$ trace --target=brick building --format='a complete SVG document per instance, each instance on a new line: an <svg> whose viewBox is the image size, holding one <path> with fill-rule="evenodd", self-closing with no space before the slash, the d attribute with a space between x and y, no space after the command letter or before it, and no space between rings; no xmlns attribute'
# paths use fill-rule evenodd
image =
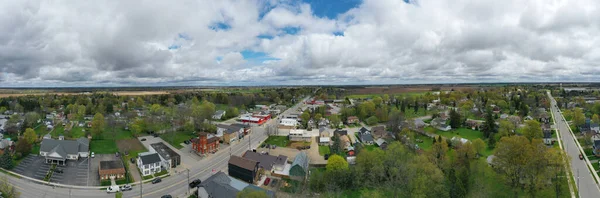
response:
<svg viewBox="0 0 600 198"><path fill-rule="evenodd" d="M122 161L118 160L115 160L111 161L102 161L100 162L99 171L99 175L101 180L107 180L111 178L109 177L114 175L115 179L120 179L125 177L126 172L123 164Z"/></svg>
<svg viewBox="0 0 600 198"><path fill-rule="evenodd" d="M217 151L219 146L219 138L210 134L203 132L199 132L199 137L192 140L192 150L200 154L205 154L212 153Z"/></svg>

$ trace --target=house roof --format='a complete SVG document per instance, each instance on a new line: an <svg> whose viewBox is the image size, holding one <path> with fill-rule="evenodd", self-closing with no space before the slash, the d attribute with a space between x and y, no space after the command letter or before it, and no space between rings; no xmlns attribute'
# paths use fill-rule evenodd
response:
<svg viewBox="0 0 600 198"><path fill-rule="evenodd" d="M600 148L600 140L595 140L594 143L594 148Z"/></svg>
<svg viewBox="0 0 600 198"><path fill-rule="evenodd" d="M361 133L366 133L371 132L369 130L364 127L361 127L358 132Z"/></svg>
<svg viewBox="0 0 600 198"><path fill-rule="evenodd" d="M202 182L199 187L198 190L204 189L209 196L214 197L236 197L237 193L247 188L254 190L260 190L265 192L269 198L275 197L274 192L257 187L244 182L229 176L223 172L219 171Z"/></svg>
<svg viewBox="0 0 600 198"><path fill-rule="evenodd" d="M550 130L544 130L543 133L544 138L551 138L552 136L552 134Z"/></svg>
<svg viewBox="0 0 600 198"><path fill-rule="evenodd" d="M292 167L293 167L297 165L301 167L302 169L306 171L308 167L308 161L309 163L308 157L306 153L306 152L303 151L299 153L295 156L294 162L293 160Z"/></svg>
<svg viewBox="0 0 600 198"><path fill-rule="evenodd" d="M40 151L42 152L46 152L50 153L55 152L59 155L65 158L67 154L73 155L77 155L80 152L85 152L89 151L89 145L78 142L81 140L76 141L72 140L63 140L47 139L43 139L41 144Z"/></svg>
<svg viewBox="0 0 600 198"><path fill-rule="evenodd" d="M229 134L237 132L238 132L244 127L237 126L239 125L230 125L218 124L217 127L220 128L225 129L224 132L225 133Z"/></svg>
<svg viewBox="0 0 600 198"><path fill-rule="evenodd" d="M163 159L170 160L170 159L175 157L175 158L180 156L179 154L175 152L170 148L163 143L161 142L157 142L159 143L154 143L150 145Z"/></svg>
<svg viewBox="0 0 600 198"><path fill-rule="evenodd" d="M347 130L338 130L340 129L334 131L334 133L335 135L340 136L346 135L348 134Z"/></svg>
<svg viewBox="0 0 600 198"><path fill-rule="evenodd" d="M244 169L253 171L258 163L257 161L250 159L232 155L229 160L228 163L239 167Z"/></svg>
<svg viewBox="0 0 600 198"><path fill-rule="evenodd" d="M158 153L147 153L149 154L141 155L139 156L142 162L142 165L151 164L156 163L161 161L159 156Z"/></svg>
<svg viewBox="0 0 600 198"><path fill-rule="evenodd" d="M385 143L387 142L383 139L381 138L377 139L375 142L378 146L382 147L381 146Z"/></svg>
<svg viewBox="0 0 600 198"><path fill-rule="evenodd" d="M112 169L117 169L124 168L123 162L119 160L112 160L110 161L102 161L101 160L99 169L101 170Z"/></svg>
<svg viewBox="0 0 600 198"><path fill-rule="evenodd" d="M274 156L266 154L261 154L256 152L250 151L246 151L242 156L245 158L256 161L258 162L260 167L268 171L272 170L273 165L284 165L287 161L287 156L282 155L276 156Z"/></svg>
<svg viewBox="0 0 600 198"><path fill-rule="evenodd" d="M376 126L378 127L374 127L371 129L372 131L371 133L381 137L385 136L387 133L384 126Z"/></svg>
<svg viewBox="0 0 600 198"><path fill-rule="evenodd" d="M225 115L225 111L223 110L219 110L215 111L215 114L213 115L220 116L218 117L223 116L224 113Z"/></svg>
<svg viewBox="0 0 600 198"><path fill-rule="evenodd" d="M372 135L367 133L362 133L364 134L360 134L360 137L361 141L365 142L368 141L372 141L374 140Z"/></svg>
<svg viewBox="0 0 600 198"><path fill-rule="evenodd" d="M329 137L320 137L319 140L319 142L330 142L331 138Z"/></svg>

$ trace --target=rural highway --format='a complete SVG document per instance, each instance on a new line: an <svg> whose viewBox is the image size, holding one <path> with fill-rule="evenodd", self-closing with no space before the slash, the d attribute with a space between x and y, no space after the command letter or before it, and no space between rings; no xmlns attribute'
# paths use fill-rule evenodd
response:
<svg viewBox="0 0 600 198"><path fill-rule="evenodd" d="M570 157L571 161L571 170L574 177L576 184L578 181L578 189L580 197L585 198L589 198L600 197L600 190L594 179L592 174L588 168L585 160L580 160L579 157L580 151L575 142L575 138L568 129L568 125L562 114L556 106L556 102L549 92L548 95L551 100L551 110L555 118L556 123L555 124L556 128L559 132L563 143L566 154Z"/></svg>
<svg viewBox="0 0 600 198"><path fill-rule="evenodd" d="M241 155L250 148L256 148L267 138L266 131L263 126L271 124L277 124L277 119L272 119L262 126L258 127L253 127L251 134L240 141L230 146L229 149L220 150L216 153L194 163L189 171L189 175L190 181L200 178L203 181L212 175L214 171L222 171L227 172L227 165L230 155ZM30 198L64 198L68 197L87 198L114 197L114 194L107 194L105 190L91 189L74 189L55 187L32 182L27 180L10 176L4 173L0 173L0 176L5 178L21 193L21 197ZM162 182L156 184L146 183L141 186L142 193L142 197L160 197L163 195L169 194L175 197L186 197L189 195L188 190L188 175L187 171L182 171L171 175L163 179ZM140 197L140 185L135 185L131 191L127 191L123 193L123 197ZM306 98L299 103L283 112L282 115L291 113L297 109L307 98Z"/></svg>

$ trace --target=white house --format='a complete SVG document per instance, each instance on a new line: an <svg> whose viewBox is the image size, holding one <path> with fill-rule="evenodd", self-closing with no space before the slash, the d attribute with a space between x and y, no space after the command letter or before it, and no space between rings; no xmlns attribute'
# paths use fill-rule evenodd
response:
<svg viewBox="0 0 600 198"><path fill-rule="evenodd" d="M312 136L305 131L306 130L295 129L291 129L289 133L289 137L290 141L303 141L310 142L312 137Z"/></svg>
<svg viewBox="0 0 600 198"><path fill-rule="evenodd" d="M225 117L226 111L222 110L217 110L213 116L211 117L216 120L220 120L224 115Z"/></svg>
<svg viewBox="0 0 600 198"><path fill-rule="evenodd" d="M137 159L137 165L142 174L142 176L146 176L151 175L157 173L161 171L161 160L160 156L156 153L144 152L145 153L140 153Z"/></svg>
<svg viewBox="0 0 600 198"><path fill-rule="evenodd" d="M279 124L280 126L289 127L295 127L298 123L297 119L284 118L282 119L281 120Z"/></svg>
<svg viewBox="0 0 600 198"><path fill-rule="evenodd" d="M45 157L45 162L48 163L61 165L65 165L67 160L76 160L82 157L88 157L89 149L89 140L85 138L80 138L76 140L56 140L48 138L44 138L41 143L39 155Z"/></svg>

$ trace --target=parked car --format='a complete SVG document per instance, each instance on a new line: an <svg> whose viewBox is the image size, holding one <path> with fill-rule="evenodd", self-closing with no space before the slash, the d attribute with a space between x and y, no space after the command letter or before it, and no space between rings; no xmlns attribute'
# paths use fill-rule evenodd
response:
<svg viewBox="0 0 600 198"><path fill-rule="evenodd" d="M274 179L271 181L271 182L270 186L273 187L275 187L277 184L278 180Z"/></svg>
<svg viewBox="0 0 600 198"><path fill-rule="evenodd" d="M264 182L264 185L267 186L269 185L267 184L269 184L271 179L270 178L266 178Z"/></svg>
<svg viewBox="0 0 600 198"><path fill-rule="evenodd" d="M328 160L329 156L329 154L325 154L324 157L325 160Z"/></svg>
<svg viewBox="0 0 600 198"><path fill-rule="evenodd" d="M133 164L137 163L135 162L135 158L130 158L130 162Z"/></svg>
<svg viewBox="0 0 600 198"><path fill-rule="evenodd" d="M120 153L118 152L116 152L115 155L115 157L119 158L120 157Z"/></svg>
<svg viewBox="0 0 600 198"><path fill-rule="evenodd" d="M188 140L185 140L184 143L186 144L190 144L192 142Z"/></svg>
<svg viewBox="0 0 600 198"><path fill-rule="evenodd" d="M264 148L268 146L267 144L263 144L262 143L261 148Z"/></svg>
<svg viewBox="0 0 600 198"><path fill-rule="evenodd" d="M126 184L120 187L121 192L122 191L127 191L132 190L132 186L128 184Z"/></svg>
<svg viewBox="0 0 600 198"><path fill-rule="evenodd" d="M159 137L159 134L155 133L154 132L153 137Z"/></svg>
<svg viewBox="0 0 600 198"><path fill-rule="evenodd" d="M172 196L170 195L165 195L161 196L161 198L172 198Z"/></svg>
<svg viewBox="0 0 600 198"><path fill-rule="evenodd" d="M108 192L106 193L114 193L119 192L119 186L109 186L106 191Z"/></svg>
<svg viewBox="0 0 600 198"><path fill-rule="evenodd" d="M585 159L584 158L582 154L579 154L579 159L581 160Z"/></svg>
<svg viewBox="0 0 600 198"><path fill-rule="evenodd" d="M56 173L63 173L63 170L59 168L58 168L53 171Z"/></svg>
<svg viewBox="0 0 600 198"><path fill-rule="evenodd" d="M157 178L153 179L151 183L153 184L160 183L162 181L160 177L155 177Z"/></svg>
<svg viewBox="0 0 600 198"><path fill-rule="evenodd" d="M274 149L278 146L275 145L272 145L271 148Z"/></svg>
<svg viewBox="0 0 600 198"><path fill-rule="evenodd" d="M192 188L199 186L201 184L201 180L199 179L197 179L195 180L190 183L189 182L189 187Z"/></svg>
<svg viewBox="0 0 600 198"><path fill-rule="evenodd" d="M91 157L94 158L95 157L95 153L93 152L91 152Z"/></svg>
<svg viewBox="0 0 600 198"><path fill-rule="evenodd" d="M146 141L146 138L142 138L141 141Z"/></svg>

